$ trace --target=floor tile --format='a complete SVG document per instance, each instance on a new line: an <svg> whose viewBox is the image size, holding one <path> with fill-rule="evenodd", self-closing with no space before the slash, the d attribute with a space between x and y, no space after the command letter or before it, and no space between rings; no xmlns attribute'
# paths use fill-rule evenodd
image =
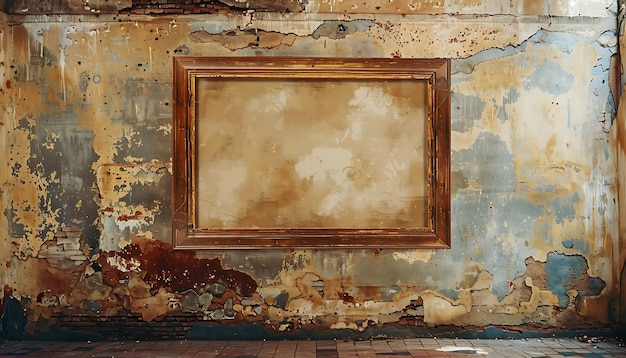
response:
<svg viewBox="0 0 626 358"><path fill-rule="evenodd" d="M626 348L620 342L588 341L579 341L575 339L532 339L510 340L432 339L408 338L410 339L391 339L348 341L341 340L315 341L311 340L289 341L143 341L117 342L46 342L10 341L0 344L0 357L81 357L106 358L110 357L157 358L184 357L205 358L284 358L288 357L303 358L351 358L452 357L520 358L567 357L599 358L626 357Z"/></svg>

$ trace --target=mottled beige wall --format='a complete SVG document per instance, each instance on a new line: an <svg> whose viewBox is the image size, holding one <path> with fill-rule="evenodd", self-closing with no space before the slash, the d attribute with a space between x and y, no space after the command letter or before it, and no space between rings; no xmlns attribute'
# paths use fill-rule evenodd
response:
<svg viewBox="0 0 626 358"><path fill-rule="evenodd" d="M321 0L311 2L310 9L314 9L320 12L347 13L379 13L402 14L485 14L512 15L516 16L535 15L568 16L605 16L607 8L614 7L614 2L610 0L589 1L575 0L485 0L437 0L415 1L406 0L396 1L377 0L364 2L348 1Z"/></svg>
<svg viewBox="0 0 626 358"><path fill-rule="evenodd" d="M9 29L6 15L0 11L0 81L1 85L0 96L0 162L4 168L9 168L9 163L8 150L9 146L8 137L9 128L13 128L14 124L10 122L11 118L12 106L12 99L6 88L8 83L10 87L10 71L9 67L10 59L10 40L8 36ZM0 250L3 254L0 263L0 279L4 284L10 282L10 268L11 252L9 240L0 240ZM10 171L5 169L0 172L0 211L5 212L10 202L8 198L8 187ZM0 237L9 237L9 227L7 215L0 215Z"/></svg>
<svg viewBox="0 0 626 358"><path fill-rule="evenodd" d="M369 3L324 1L311 2L302 13L248 12L169 17L103 15L10 17L12 25L1 27L4 64L2 77L3 154L11 170L0 174L3 186L3 229L0 284L13 287L28 309L32 335L46 335L45 327L60 322L73 329L60 312L87 312L105 321L126 311L150 321L181 315L200 317L196 325L229 321L233 330L251 322L273 332L349 328L351 332L373 331L387 327L410 329L449 325L457 328L496 325L557 330L580 327L596 327L617 321L621 266L615 162L620 135L614 126L616 104L610 86L615 70L617 2L604 0L572 1L451 2L438 1ZM452 59L452 248L447 250L285 250L172 252L171 247L171 119L172 59L173 55L238 56L442 57ZM218 297L213 284L223 285L228 293Z"/></svg>

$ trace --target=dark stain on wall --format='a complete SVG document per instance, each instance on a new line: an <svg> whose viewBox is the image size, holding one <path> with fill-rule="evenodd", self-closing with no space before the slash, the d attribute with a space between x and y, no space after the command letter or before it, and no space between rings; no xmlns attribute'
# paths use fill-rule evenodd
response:
<svg viewBox="0 0 626 358"><path fill-rule="evenodd" d="M172 116L170 99L172 91L172 86L170 82L153 81L138 79L132 79L124 83L121 95L127 100L123 102L123 107L121 111L116 113L111 113L114 122L122 122L133 127L133 134L122 137L118 143L115 162L120 163L129 162L124 158L138 158L143 162L149 162L155 160L162 162L168 162L172 154L171 139L168 132L163 127L170 123ZM144 138L153 138L162 145L147 146L143 143Z"/></svg>
<svg viewBox="0 0 626 358"><path fill-rule="evenodd" d="M143 280L150 285L150 290L154 292L161 288L175 292L183 292L190 289L197 290L202 290L214 283L219 283L233 290L242 296L250 296L257 290L257 282L247 274L235 270L222 268L221 262L218 258L208 259L198 259L192 251L175 251L169 243L148 240L128 245L119 252L104 254L98 261L104 274L104 282L111 287L117 286L121 281L128 280L130 274L110 265L106 258L120 257L129 265L133 262L137 262L142 274ZM132 267L127 265L124 271L131 271Z"/></svg>
<svg viewBox="0 0 626 358"><path fill-rule="evenodd" d="M86 231L84 238L96 249L99 232L95 221L98 215L98 208L95 201L84 199L94 197L95 176L90 167L97 157L93 149L93 143L94 133L78 124L78 121L71 112L62 112L56 115L39 118L36 127L26 118L20 122L19 130L24 131L30 140L30 146L33 150L31 157L27 160L27 166L22 166L20 162L12 168L13 172L29 172L35 177L50 177L59 179L37 183L39 195L40 206L46 208L45 215L53 215L61 225L74 226L78 225ZM9 230L17 236L23 229L22 223L12 222ZM43 237L47 232L57 229L52 225L44 224L40 228ZM69 203L81 203L73 206Z"/></svg>
<svg viewBox="0 0 626 358"><path fill-rule="evenodd" d="M72 113L61 113L57 115L43 118L36 123L35 131L36 135L31 145L35 152L39 152L37 158L33 158L33 165L42 168L49 176L54 172L60 179L59 183L50 183L48 189L48 198L52 210L58 210L60 217L58 221L64 225L73 226L78 225L82 228L91 232L97 229L95 222L98 216L98 207L95 201L85 198L93 198L96 179L90 165L98 158L93 146L94 132L80 125ZM80 203L80 205L74 205L70 203ZM88 236L93 237L95 232Z"/></svg>
<svg viewBox="0 0 626 358"><path fill-rule="evenodd" d="M620 316L618 320L621 324L621 328L620 331L623 338L626 338L626 292L626 276L626 260L622 264L622 270L620 276L620 292L622 292L619 304L616 306L620 307Z"/></svg>
<svg viewBox="0 0 626 358"><path fill-rule="evenodd" d="M18 340L23 338L24 329L27 321L26 312L18 299L13 296L13 291L11 287L6 284L3 290L3 297L0 301L0 342L6 339Z"/></svg>

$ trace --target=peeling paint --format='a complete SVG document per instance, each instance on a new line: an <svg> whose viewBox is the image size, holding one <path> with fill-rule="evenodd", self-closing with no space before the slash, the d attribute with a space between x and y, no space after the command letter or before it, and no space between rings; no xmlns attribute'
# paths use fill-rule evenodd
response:
<svg viewBox="0 0 626 358"><path fill-rule="evenodd" d="M315 39L322 37L327 37L331 39L341 39L346 37L347 35L363 31L374 25L374 22L370 20L337 21L327 20L310 34L313 39Z"/></svg>
<svg viewBox="0 0 626 358"><path fill-rule="evenodd" d="M503 7L501 3L453 0L415 3L403 1L344 2L210 2L199 16L180 6L181 17L156 5L142 7L128 2L90 2L88 9L66 1L59 11L75 15L0 16L0 150L9 170L0 173L0 284L12 286L14 296L28 312L27 333L42 338L60 324L69 333L86 330L117 338L123 321L148 330L167 326L176 338L231 331L262 336L370 334L405 329L466 329L495 326L505 329L555 331L614 324L624 298L622 206L623 183L618 180L623 170L616 157L623 158L623 115L618 114L619 88L617 2L608 0L572 1L517 1ZM268 56L443 57L452 59L452 104L451 249L442 250L312 250L306 249L177 251L171 245L172 56ZM43 3L25 12L45 11ZM374 112L364 101L360 107Z"/></svg>
<svg viewBox="0 0 626 358"><path fill-rule="evenodd" d="M190 33L189 37L191 41L201 43L211 42L220 44L225 47L233 51L248 48L278 49L286 47L292 46L296 38L296 34L285 34L254 29L242 31L225 31L220 34L211 34L205 30L198 30Z"/></svg>
<svg viewBox="0 0 626 358"><path fill-rule="evenodd" d="M249 276L234 270L222 269L219 259L194 259L193 253L182 251L172 251L171 245L146 241L140 245L132 244L125 247L118 253L111 253L107 255L106 261L100 260L100 264L105 275L104 279L112 286L116 285L116 281L128 279L127 272L141 272L143 280L150 284L152 290L161 289L167 287L176 292L182 292L188 289L199 289L216 282L234 290L242 296L251 296L256 290L258 284ZM116 259L117 263L114 267L109 264L111 258Z"/></svg>
<svg viewBox="0 0 626 358"><path fill-rule="evenodd" d="M302 11L307 3L307 0L284 0L280 1L264 0L247 0L243 1L239 0L218 0L221 2L229 6L236 8L248 9L262 11L295 12Z"/></svg>
<svg viewBox="0 0 626 358"><path fill-rule="evenodd" d="M559 299L559 308L565 308L570 302L570 290L577 290L576 296L598 296L605 287L605 283L601 279L588 277L586 279L588 266L586 260L581 256L570 256L553 253L549 253L546 263L546 270L548 273L546 284L548 289L556 294Z"/></svg>

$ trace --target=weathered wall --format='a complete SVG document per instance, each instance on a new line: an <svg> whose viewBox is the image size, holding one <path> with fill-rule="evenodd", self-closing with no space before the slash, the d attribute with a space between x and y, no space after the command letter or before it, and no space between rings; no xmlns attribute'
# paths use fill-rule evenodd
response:
<svg viewBox="0 0 626 358"><path fill-rule="evenodd" d="M28 312L27 335L52 338L73 330L98 331L103 337L160 335L164 336L215 337L213 327L238 334L272 332L309 336L317 334L344 335L351 333L402 335L399 329L432 331L439 326L458 329L491 326L553 331L604 327L618 320L621 259L619 248L616 168L615 83L617 65L616 0L547 1L470 2L464 1L381 2L361 8L362 2L310 1L303 12L286 13L225 10L214 14L160 17L141 15L13 16L0 28L1 56L2 155L10 169L0 173L2 188L0 284L10 286ZM284 250L173 252L170 245L171 135L172 59L174 55L271 56L452 57L452 249L442 250Z"/></svg>
<svg viewBox="0 0 626 358"><path fill-rule="evenodd" d="M616 265L621 268L621 283L620 287L621 299L621 328L626 333L626 205L624 204L626 201L626 113L624 112L626 109L624 92L625 79L622 73L620 85L620 94L619 109L616 117L614 134L617 162L617 171L618 201L620 204L618 207L618 220L620 248L620 255ZM624 28L624 12L622 11L618 17L619 50L620 58L621 72L623 72L624 64L624 57L620 55L625 53ZM620 9L624 9L624 2L620 1Z"/></svg>
<svg viewBox="0 0 626 358"><path fill-rule="evenodd" d="M0 162L6 169L8 166L8 129L11 125L9 122L11 110L10 98L7 87L7 84L10 77L9 70L9 64L10 60L8 51L9 47L7 34L8 30L7 17L3 12L0 12L0 83L2 84L0 88ZM0 173L0 211L5 214L9 203L7 190L10 176L10 170L2 170ZM2 264L0 262L0 278L2 284L8 283L9 278L8 269L6 266L6 258L11 256L3 253L11 252L9 240L0 240L0 250L3 254ZM8 238L9 236L7 216L4 214L0 216L0 237Z"/></svg>

